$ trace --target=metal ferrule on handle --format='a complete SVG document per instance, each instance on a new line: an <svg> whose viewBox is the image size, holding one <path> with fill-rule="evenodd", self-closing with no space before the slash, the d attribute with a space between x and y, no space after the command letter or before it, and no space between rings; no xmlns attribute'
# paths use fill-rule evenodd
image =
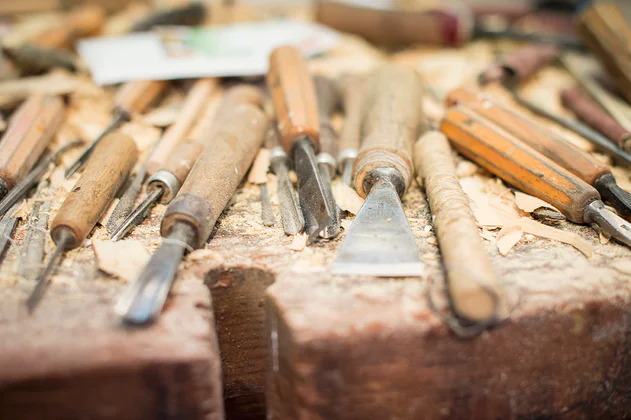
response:
<svg viewBox="0 0 631 420"><path fill-rule="evenodd" d="M148 180L147 189L152 190L158 188L163 190L158 203L165 204L170 202L177 194L181 186L181 184L177 177L167 170L161 170L157 172Z"/></svg>

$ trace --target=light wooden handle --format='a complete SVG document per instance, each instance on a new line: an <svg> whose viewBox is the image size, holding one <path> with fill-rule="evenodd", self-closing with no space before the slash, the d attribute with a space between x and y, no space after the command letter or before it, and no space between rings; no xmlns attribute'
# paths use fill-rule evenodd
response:
<svg viewBox="0 0 631 420"><path fill-rule="evenodd" d="M134 81L123 84L117 92L115 99L115 107L117 111L125 113L129 116L134 113L141 113L144 111L162 95L168 85L168 81Z"/></svg>
<svg viewBox="0 0 631 420"><path fill-rule="evenodd" d="M177 119L164 133L156 149L152 153L147 165L147 171L151 176L161 167L171 154L185 138L200 115L201 111L212 93L216 88L219 82L214 78L207 78L196 81L187 94Z"/></svg>
<svg viewBox="0 0 631 420"><path fill-rule="evenodd" d="M611 174L610 167L594 158L588 153L575 146L516 109L511 109L495 103L463 88L451 91L447 99L448 105L458 103L473 110L479 115L493 122L515 136L520 140L571 172L592 186L602 175Z"/></svg>
<svg viewBox="0 0 631 420"><path fill-rule="evenodd" d="M338 147L337 140L337 134L332 125L331 121L331 117L338 107L340 102L340 94L335 83L330 79L323 76L314 76L314 83L318 104L318 112L320 124L320 153L328 153L334 160L337 156L337 151ZM335 166L331 169L335 172Z"/></svg>
<svg viewBox="0 0 631 420"><path fill-rule="evenodd" d="M81 177L66 198L51 225L51 236L56 243L62 231L70 233L73 239L68 248L77 248L89 234L103 214L128 176L138 157L138 149L132 138L119 132L113 132L105 137L96 147L85 168Z"/></svg>
<svg viewBox="0 0 631 420"><path fill-rule="evenodd" d="M218 218L246 173L261 145L268 121L261 108L247 103L233 106L230 111L223 109L221 118L212 130L212 138L198 159L177 196L168 207L161 223L161 234L166 238L177 223L186 223L193 227L196 233L194 247L201 247L208 239Z"/></svg>
<svg viewBox="0 0 631 420"><path fill-rule="evenodd" d="M365 76L349 76L345 77L339 82L343 93L344 124L340 134L339 145L339 149L342 155L337 159L341 162L344 158L344 154L350 153L358 151L360 144L361 120L364 95Z"/></svg>
<svg viewBox="0 0 631 420"><path fill-rule="evenodd" d="M180 144L173 152L160 169L171 173L178 180L180 184L184 183L189 173L202 152L204 148L203 144L188 140Z"/></svg>
<svg viewBox="0 0 631 420"><path fill-rule="evenodd" d="M319 152L319 123L317 103L314 85L305 60L299 50L292 46L282 46L275 49L270 56L270 63L267 81L274 104L283 146L289 154L294 141L303 137L308 137L314 145L315 151Z"/></svg>
<svg viewBox="0 0 631 420"><path fill-rule="evenodd" d="M0 189L4 188L9 189L13 187L31 170L58 130L65 118L65 107L62 100L58 97L35 95L28 98L11 117L8 128L0 141L0 177L3 181Z"/></svg>
<svg viewBox="0 0 631 420"><path fill-rule="evenodd" d="M577 223L584 223L583 213L587 205L593 201L601 199L598 192L592 187L568 171L562 168L552 161L497 125L481 117L473 111L459 105L448 110L441 124L441 130L450 140L453 146L462 154L505 181L527 193L537 197L556 207L571 221Z"/></svg>
<svg viewBox="0 0 631 420"><path fill-rule="evenodd" d="M46 31L34 39L32 43L40 47L51 48L71 48L76 40L98 32L105 22L106 15L105 11L101 6L93 5L85 5L70 13L63 21L63 26L52 30Z"/></svg>
<svg viewBox="0 0 631 420"><path fill-rule="evenodd" d="M414 146L414 161L418 176L422 179L431 210L433 223L446 272L448 289L453 308L458 316L474 322L488 322L499 317L498 311L505 305L501 302L506 295L498 281L481 239L477 225L469 205L469 201L456 176L451 154L451 149L446 137L438 131L430 131L422 136Z"/></svg>
<svg viewBox="0 0 631 420"><path fill-rule="evenodd" d="M364 188L364 180L370 171L379 168L394 168L402 175L406 191L414 175L414 169L412 159L412 148L421 128L423 87L419 77L413 69L394 64L386 64L370 75L365 85L365 102L361 128L362 143L353 168L356 189L360 196L366 197L368 193Z"/></svg>

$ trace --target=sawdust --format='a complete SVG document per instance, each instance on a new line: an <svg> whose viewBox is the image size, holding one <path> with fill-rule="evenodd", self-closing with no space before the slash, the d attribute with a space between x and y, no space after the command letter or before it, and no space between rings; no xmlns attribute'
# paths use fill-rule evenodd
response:
<svg viewBox="0 0 631 420"><path fill-rule="evenodd" d="M473 163L467 160L462 160L456 165L455 172L456 170L456 175L459 179L462 178L471 177L475 175L478 171L479 167Z"/></svg>
<svg viewBox="0 0 631 420"><path fill-rule="evenodd" d="M92 241L97 264L99 269L109 274L127 282L135 280L149 260L150 256L143 244L139 241L133 240L127 240L115 242L93 239Z"/></svg>

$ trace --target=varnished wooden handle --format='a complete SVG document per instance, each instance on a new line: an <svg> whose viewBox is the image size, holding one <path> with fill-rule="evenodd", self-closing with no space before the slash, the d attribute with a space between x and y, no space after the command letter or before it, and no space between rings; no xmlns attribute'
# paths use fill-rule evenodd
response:
<svg viewBox="0 0 631 420"><path fill-rule="evenodd" d="M117 92L115 99L115 106L118 112L123 112L129 114L143 112L162 95L168 85L168 81L134 81L123 84Z"/></svg>
<svg viewBox="0 0 631 420"><path fill-rule="evenodd" d="M0 177L4 181L1 187L12 188L18 182L31 170L58 130L65 118L65 107L62 100L58 97L35 95L28 98L11 117L8 128L0 141Z"/></svg>
<svg viewBox="0 0 631 420"><path fill-rule="evenodd" d="M514 83L520 83L525 81L531 77L543 67L552 61L559 53L558 47L551 45L532 45L524 47L504 56L496 63L482 73L480 79L481 83L488 83L502 79Z"/></svg>
<svg viewBox="0 0 631 420"><path fill-rule="evenodd" d="M174 151L166 161L161 168L176 177L180 184L183 184L192 168L204 149L204 145L200 143L190 140L186 140L176 147Z"/></svg>
<svg viewBox="0 0 631 420"><path fill-rule="evenodd" d="M186 137L193 125L200 115L201 111L212 93L217 87L218 83L217 79L211 78L207 78L196 81L187 94L177 119L164 133L156 149L152 153L147 165L147 172L152 175L161 167L171 154Z"/></svg>
<svg viewBox="0 0 631 420"><path fill-rule="evenodd" d="M459 88L450 92L447 99L448 105L458 103L473 110L479 115L495 123L531 147L538 151L591 185L604 175L611 173L610 167L594 158L588 153L575 146L516 109L512 109L495 103L463 88Z"/></svg>
<svg viewBox="0 0 631 420"><path fill-rule="evenodd" d="M441 130L450 140L453 146L462 154L513 186L541 199L556 207L571 221L577 223L584 223L583 215L587 204L600 199L598 192L592 187L568 171L562 168L552 161L497 125L481 117L471 110L457 105L449 110L441 123Z"/></svg>
<svg viewBox="0 0 631 420"><path fill-rule="evenodd" d="M161 224L161 234L167 237L176 223L186 223L193 227L196 233L194 247L201 247L208 239L218 218L246 173L261 145L268 121L261 108L247 103L233 106L230 111L222 109L222 120L218 120L212 130L212 138L198 159L177 196L168 207Z"/></svg>
<svg viewBox="0 0 631 420"><path fill-rule="evenodd" d="M359 153L355 161L353 170L356 189L360 196L366 197L369 192L364 190L364 180L370 171L379 168L394 168L402 175L406 190L413 178L414 170L412 159L412 148L421 128L423 87L419 77L413 69L394 64L386 64L371 74L366 82L361 134L362 140Z"/></svg>
<svg viewBox="0 0 631 420"><path fill-rule="evenodd" d="M340 162L346 157L343 155L349 155L356 154L359 148L360 144L361 121L363 100L364 100L364 92L365 76L347 76L339 81L343 94L344 124L340 134L339 145L339 149L341 154L338 159Z"/></svg>
<svg viewBox="0 0 631 420"><path fill-rule="evenodd" d="M317 102L314 85L305 60L299 50L292 46L282 46L275 49L270 56L270 63L267 81L273 101L284 148L289 153L295 140L307 136L312 142L317 153L319 149L319 124Z"/></svg>
<svg viewBox="0 0 631 420"><path fill-rule="evenodd" d="M504 305L505 292L499 283L479 234L479 230L469 205L469 200L459 183L452 160L451 149L446 137L438 131L431 131L421 136L414 148L414 159L416 171L424 186L431 210L433 223L446 272L449 295L455 312L459 316L473 322L488 322L498 318L498 313Z"/></svg>
<svg viewBox="0 0 631 420"><path fill-rule="evenodd" d="M577 89L565 89L561 91L561 99L563 106L575 113L582 121L605 136L620 148L631 153L631 134L613 118L608 114L597 104Z"/></svg>
<svg viewBox="0 0 631 420"><path fill-rule="evenodd" d="M314 83L318 105L318 113L320 125L320 153L328 153L334 160L337 156L337 134L332 125L331 121L331 117L338 107L340 103L340 94L335 83L330 79L319 75L314 77Z"/></svg>
<svg viewBox="0 0 631 420"><path fill-rule="evenodd" d="M89 234L103 214L128 176L138 157L138 149L132 138L119 132L113 132L107 136L97 145L86 166L81 177L66 198L51 225L51 237L57 241L62 230L70 233L73 239L68 248L77 248Z"/></svg>
<svg viewBox="0 0 631 420"><path fill-rule="evenodd" d="M97 33L105 22L106 14L103 7L95 5L86 5L76 9L63 19L63 23L60 27L45 31L33 39L31 43L40 47L57 49L58 48L72 48L75 41L81 38Z"/></svg>

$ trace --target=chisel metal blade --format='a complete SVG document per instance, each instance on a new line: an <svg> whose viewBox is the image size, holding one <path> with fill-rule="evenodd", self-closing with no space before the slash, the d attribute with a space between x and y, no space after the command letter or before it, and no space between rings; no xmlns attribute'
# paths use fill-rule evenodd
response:
<svg viewBox="0 0 631 420"><path fill-rule="evenodd" d="M328 225L335 221L335 214L326 196L324 187L316 162L312 145L308 138L304 138L296 141L293 146L294 166L298 180L298 187L299 199L305 221L305 230L309 237L309 243L313 242L320 232Z"/></svg>
<svg viewBox="0 0 631 420"><path fill-rule="evenodd" d="M337 258L333 265L332 273L340 275L367 275L381 277L416 277L422 274L424 267L420 259L417 247L399 197L393 185L387 181L380 181L372 187L366 200L357 215L342 245Z"/></svg>

